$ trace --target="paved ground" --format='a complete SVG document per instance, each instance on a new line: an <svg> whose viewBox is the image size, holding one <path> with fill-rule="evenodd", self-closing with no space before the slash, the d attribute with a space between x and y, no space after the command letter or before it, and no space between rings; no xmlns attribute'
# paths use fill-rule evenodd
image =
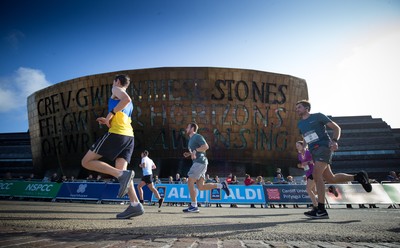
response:
<svg viewBox="0 0 400 248"><path fill-rule="evenodd" d="M306 209L295 209L291 208L283 209L262 209L258 206L255 210L243 205L238 208L231 208L202 207L200 213L184 214L181 207L163 207L161 213L156 206L145 206L146 214L129 220L115 220L115 214L124 210L126 205L113 204L71 203L28 201L17 201L1 200L0 205L0 247L185 247L368 247L400 247L400 209L388 209L386 205L376 209L353 209L339 208L329 209L330 219L318 220L309 220L303 214Z"/></svg>

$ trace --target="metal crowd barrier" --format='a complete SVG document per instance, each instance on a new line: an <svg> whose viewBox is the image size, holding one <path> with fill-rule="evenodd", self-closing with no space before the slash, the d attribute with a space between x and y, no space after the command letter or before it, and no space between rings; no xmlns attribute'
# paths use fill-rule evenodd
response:
<svg viewBox="0 0 400 248"><path fill-rule="evenodd" d="M119 183L93 182L69 182L59 183L49 182L4 180L0 182L0 197L7 198L37 198L57 200L71 200L107 202L114 202L129 201L128 196L121 198L117 198L117 195L119 187ZM312 203L306 191L306 185L274 184L266 185L231 185L230 188L231 193L228 197L222 189L216 189L205 191L197 191L198 196L197 198L199 203L240 204L246 205L251 204L302 204L307 205ZM326 190L326 200L329 205L362 204L386 204L395 206L400 204L400 183L375 183L371 185L373 189L370 193L365 192L360 184L335 184L338 194L337 198ZM191 202L187 185L183 184L156 184L155 187L166 202L180 203ZM158 201L147 187L143 187L145 201L152 202Z"/></svg>

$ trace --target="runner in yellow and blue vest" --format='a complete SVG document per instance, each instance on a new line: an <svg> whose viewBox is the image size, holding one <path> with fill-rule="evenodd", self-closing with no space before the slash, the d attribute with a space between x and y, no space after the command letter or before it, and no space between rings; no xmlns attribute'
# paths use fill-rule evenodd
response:
<svg viewBox="0 0 400 248"><path fill-rule="evenodd" d="M126 210L121 213L117 214L117 218L122 219L126 219L144 214L144 209L138 198L134 189L132 180L135 174L133 170L127 170L127 166L131 159L134 148L134 136L133 129L131 125L131 117L133 109L132 101L130 97L126 92L130 82L130 78L125 75L117 75L113 81L112 94L108 104L108 108L109 114L105 117L100 117L95 120L101 124L105 125L110 129L94 144L93 144L82 160L82 166L87 169L116 177L121 185L117 196L120 198L127 194L131 202ZM114 167L100 160L103 157L116 162Z"/></svg>

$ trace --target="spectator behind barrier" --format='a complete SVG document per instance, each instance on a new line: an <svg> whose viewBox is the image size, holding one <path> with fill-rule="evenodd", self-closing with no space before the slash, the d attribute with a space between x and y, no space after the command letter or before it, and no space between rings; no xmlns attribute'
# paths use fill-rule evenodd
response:
<svg viewBox="0 0 400 248"><path fill-rule="evenodd" d="M283 177L282 174L278 173L277 173L275 178L274 179L273 183L276 184L287 184L287 183Z"/></svg>
<svg viewBox="0 0 400 248"><path fill-rule="evenodd" d="M177 173L174 180L176 184L181 184L181 178L179 173Z"/></svg>
<svg viewBox="0 0 400 248"><path fill-rule="evenodd" d="M249 186L255 183L255 180L251 178L252 177L248 174L246 174L245 177L244 184L247 186ZM250 207L252 208L255 208L255 205L253 204L252 203Z"/></svg>
<svg viewBox="0 0 400 248"><path fill-rule="evenodd" d="M391 182L398 182L400 181L399 176L398 178L395 171L390 171L388 177L387 175L387 180Z"/></svg>

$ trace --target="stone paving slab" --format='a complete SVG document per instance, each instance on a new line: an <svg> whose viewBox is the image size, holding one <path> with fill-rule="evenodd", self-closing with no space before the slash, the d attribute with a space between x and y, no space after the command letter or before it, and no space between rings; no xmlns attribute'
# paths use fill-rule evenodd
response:
<svg viewBox="0 0 400 248"><path fill-rule="evenodd" d="M72 203L25 201L0 201L0 247L174 247L190 247L194 248L207 247L233 247L372 247L400 247L400 210L383 207L376 209L329 209L330 219L318 220L309 220L302 213L308 209L260 209L252 209L247 206L241 206L237 208L228 208L230 206L201 208L199 214L184 214L181 207L163 207L161 213L156 206L145 206L146 214L129 220L116 220L115 214L124 210L128 206L115 204Z"/></svg>
<svg viewBox="0 0 400 248"><path fill-rule="evenodd" d="M55 239L45 238L40 235L24 234L25 235L24 239L13 239L10 232L8 235L1 235L2 242L0 247L97 247L170 247L176 248L183 247L193 247L198 248L202 247L206 248L215 247L224 247L228 248L245 247L253 248L260 247L277 247L281 248L304 247L310 248L311 247L333 248L354 247L400 247L400 242L382 243L354 242L325 242L317 241L303 242L289 241L285 242L256 240L226 240L215 238L216 239L189 238L163 239L153 239L150 237L126 239L124 236L121 240L106 240L90 241L78 239L71 233L59 232L60 237L53 235ZM86 235L90 235L89 231Z"/></svg>

